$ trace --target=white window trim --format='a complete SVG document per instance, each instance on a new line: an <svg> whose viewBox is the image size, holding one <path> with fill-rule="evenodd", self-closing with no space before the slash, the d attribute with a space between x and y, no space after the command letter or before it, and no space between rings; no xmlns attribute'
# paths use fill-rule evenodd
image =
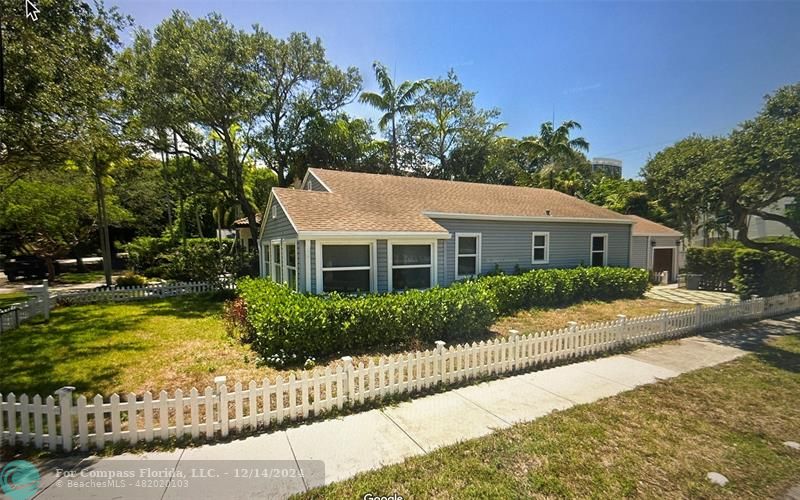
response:
<svg viewBox="0 0 800 500"><path fill-rule="evenodd" d="M268 242L260 241L259 264L260 277L269 277L270 256L269 251L265 251L265 246L268 250L270 247Z"/></svg>
<svg viewBox="0 0 800 500"><path fill-rule="evenodd" d="M456 280L462 279L474 276L479 276L481 273L481 260L482 238L482 233L475 233L457 232L455 235L455 267L454 272ZM460 275L458 272L458 262L460 257L476 257L476 266L474 275ZM467 254L461 255L459 252L459 237L476 237L476 254Z"/></svg>
<svg viewBox="0 0 800 500"><path fill-rule="evenodd" d="M593 249L593 241L595 237L604 237L603 258L603 267L607 267L608 255L608 233L592 233L590 239L590 250L589 267L593 267L592 264L592 257L595 252Z"/></svg>
<svg viewBox="0 0 800 500"><path fill-rule="evenodd" d="M315 293L320 294L325 293L323 289L323 271L369 270L370 274L370 292L377 291L376 240L334 239L329 240L315 240L315 257L316 261L315 266L316 282ZM322 268L322 249L324 245L369 245L370 249L370 266Z"/></svg>
<svg viewBox="0 0 800 500"><path fill-rule="evenodd" d="M270 241L269 249L270 247L270 268L269 275L274 281L279 282L283 282L284 274L283 272L284 260L282 241L281 239L274 239ZM274 257L274 248L276 245L279 247L280 259L280 263L276 264ZM278 264L281 268L281 281L276 280L276 275L275 268Z"/></svg>
<svg viewBox="0 0 800 500"><path fill-rule="evenodd" d="M550 232L540 232L532 232L531 240L532 244L531 259L531 264L549 264ZM535 260L535 249L540 247L536 247L535 240L537 236L545 236L544 255L544 260Z"/></svg>
<svg viewBox="0 0 800 500"><path fill-rule="evenodd" d="M430 280L431 288L435 287L438 283L437 276L437 271L438 267L437 262L437 240L426 239L424 240L402 239L404 240L387 240L387 286L389 291L394 291L392 269L430 268ZM400 265L394 266L393 262L392 247L395 245L429 245L431 249L431 263L427 265L421 265L417 264L411 265Z"/></svg>
<svg viewBox="0 0 800 500"><path fill-rule="evenodd" d="M290 269L294 270L295 277L294 290L298 292L298 268L297 263L299 259L299 254L297 246L297 239L288 239L286 240L282 240L282 245L281 249L282 255L282 259L281 263L282 267L282 277L284 283L289 284L288 277L288 270ZM287 247L294 245L295 249L295 266L288 266Z"/></svg>

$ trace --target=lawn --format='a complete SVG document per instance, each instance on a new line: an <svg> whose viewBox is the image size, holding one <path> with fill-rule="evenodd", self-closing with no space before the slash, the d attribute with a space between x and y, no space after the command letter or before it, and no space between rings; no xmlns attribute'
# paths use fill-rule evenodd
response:
<svg viewBox="0 0 800 500"><path fill-rule="evenodd" d="M29 296L24 292L12 292L0 294L0 309L4 308L13 304L27 301Z"/></svg>
<svg viewBox="0 0 800 500"><path fill-rule="evenodd" d="M56 281L60 284L84 284L104 281L105 275L103 271L91 271L82 273L74 272L67 272L59 274L56 278Z"/></svg>
<svg viewBox="0 0 800 500"><path fill-rule="evenodd" d="M225 375L231 388L236 381L244 383L289 372L256 364L257 356L248 348L227 336L221 317L222 307L220 300L205 294L155 301L61 307L52 312L50 322L35 321L3 335L0 351L6 362L0 365L0 393L48 394L65 385L75 386L78 392L86 395L152 391L199 388L213 384L214 376ZM492 329L504 335L510 327L525 332L564 327L568 320L586 321L612 319L621 311L632 315L653 314L663 307L686 307L666 302L643 299L585 303L559 309L525 312L499 321ZM392 353L386 350L355 357L356 363ZM338 359L318 360L318 366L337 363ZM490 332L487 338L497 334Z"/></svg>
<svg viewBox="0 0 800 500"><path fill-rule="evenodd" d="M781 444L786 441L800 441L800 333L796 327L791 336L782 337L737 361L691 373L590 404L582 405L476 439L449 447L309 492L305 498L361 498L367 491L377 495L398 494L405 498L547 498L551 497L604 498L640 497L654 498L774 498L800 482L800 453ZM731 481L724 489L710 484L704 477L711 471L721 472Z"/></svg>

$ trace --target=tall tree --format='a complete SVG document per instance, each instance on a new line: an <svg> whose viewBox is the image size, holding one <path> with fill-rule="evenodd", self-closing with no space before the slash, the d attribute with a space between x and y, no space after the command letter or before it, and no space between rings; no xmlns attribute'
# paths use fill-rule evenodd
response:
<svg viewBox="0 0 800 500"><path fill-rule="evenodd" d="M536 160L530 165L530 169L537 171L548 179L548 187L553 190L555 186L555 177L558 171L568 168L567 162L588 151L589 144L584 137L571 138L572 130L580 130L581 126L577 121L569 120L555 128L553 122L545 122L541 124L539 136L527 137L523 138L521 146L535 156Z"/></svg>
<svg viewBox="0 0 800 500"><path fill-rule="evenodd" d="M414 111L408 120L406 125L416 148L434 167L433 171L424 174L449 179L466 180L470 175L459 168L451 168L450 159L455 149L468 143L476 147L478 143L490 143L505 125L497 121L501 111L494 109L480 109L474 104L476 93L464 89L455 72L451 68L446 77L429 81Z"/></svg>
<svg viewBox="0 0 800 500"><path fill-rule="evenodd" d="M80 141L85 123L95 109L98 95L104 92L108 71L119 43L118 31L130 25L130 20L119 14L115 8L106 9L100 1L92 4L77 0L48 2L47 7L40 9L38 20L33 22L26 18L25 3L14 0L0 0L0 20L4 53L5 103L0 109L0 195L15 182L37 169L60 167L73 156L73 149Z"/></svg>
<svg viewBox="0 0 800 500"><path fill-rule="evenodd" d="M130 113L129 129L154 150L168 154L177 162L181 156L190 158L216 178L222 190L230 192L240 205L247 218L253 235L257 234L256 208L245 192L245 165L252 159L255 130L260 112L263 106L257 74L253 69L256 52L251 39L245 32L235 29L217 14L194 20L185 12L176 11L157 26L153 34L145 30L137 30L132 47L121 56L121 64L126 70L126 90L124 97Z"/></svg>
<svg viewBox="0 0 800 500"><path fill-rule="evenodd" d="M390 146L392 170L395 175L400 174L398 147L398 131L397 122L401 116L414 112L419 103L418 98L428 84L428 80L404 81L397 85L390 76L387 67L375 60L373 67L380 92L365 91L361 93L359 100L363 103L371 105L384 113L378 123L380 129L384 131L388 129L390 137Z"/></svg>
<svg viewBox="0 0 800 500"><path fill-rule="evenodd" d="M779 88L774 94L766 96L764 107L756 117L745 122L732 133L718 161L712 163L709 169L712 176L721 184L720 196L725 208L731 213L731 225L737 232L737 237L745 246L761 250L779 250L800 258L800 247L780 241L754 241L749 238L748 225L751 216L757 216L765 220L781 223L790 229L800 239L800 222L789 213L773 210L773 205L784 198L800 199L800 83Z"/></svg>
<svg viewBox="0 0 800 500"><path fill-rule="evenodd" d="M326 59L325 51L320 39L311 40L305 33L292 33L285 40L277 39L256 25L251 41L254 50L252 66L258 85L257 101L259 106L259 117L262 128L257 135L256 146L259 154L276 173L280 186L287 186L295 176L290 164L291 158L299 146L305 127L315 116L332 114L353 100L360 88L362 80L356 68L340 69Z"/></svg>

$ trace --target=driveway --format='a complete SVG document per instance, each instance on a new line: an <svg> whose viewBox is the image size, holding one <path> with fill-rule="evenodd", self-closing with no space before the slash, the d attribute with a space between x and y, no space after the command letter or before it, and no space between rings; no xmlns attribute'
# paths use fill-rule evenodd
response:
<svg viewBox="0 0 800 500"><path fill-rule="evenodd" d="M739 301L738 295L733 293L699 290L690 290L683 288L679 288L675 285L666 285L662 286L655 286L646 292L645 296L652 299L662 300L684 304L693 304L700 303L706 305L716 305L723 304L728 300L735 302Z"/></svg>

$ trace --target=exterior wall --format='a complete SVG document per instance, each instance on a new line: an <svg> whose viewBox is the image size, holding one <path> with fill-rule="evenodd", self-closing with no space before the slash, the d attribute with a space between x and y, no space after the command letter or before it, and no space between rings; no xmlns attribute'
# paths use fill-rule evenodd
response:
<svg viewBox="0 0 800 500"><path fill-rule="evenodd" d="M377 240L376 251L376 259L377 267L376 271L377 275L377 291L380 293L388 292L388 244L387 240Z"/></svg>
<svg viewBox="0 0 800 500"><path fill-rule="evenodd" d="M310 240L305 242L309 246L310 252L310 259L311 267L308 272L310 273L311 287L308 291L313 293L316 289L316 271L315 273L316 265L316 241Z"/></svg>
<svg viewBox="0 0 800 500"><path fill-rule="evenodd" d="M326 192L328 191L314 176L309 174L305 186L302 187L305 189L309 189L315 191L319 191Z"/></svg>
<svg viewBox="0 0 800 500"><path fill-rule="evenodd" d="M648 237L644 236L634 236L632 239L631 267L648 269Z"/></svg>
<svg viewBox="0 0 800 500"><path fill-rule="evenodd" d="M264 221L265 227L263 235L263 239L266 241L270 241L276 239L287 239L296 238L297 234L291 224L291 223L278 202L274 200L272 205L277 209L276 218L272 218L271 213L267 213Z"/></svg>
<svg viewBox="0 0 800 500"><path fill-rule="evenodd" d="M606 224L555 222L477 221L454 219L434 219L437 223L446 228L453 236L450 240L440 241L440 285L446 285L455 280L455 232L481 233L481 273L485 274L494 271L496 264L505 273L514 273L516 266L523 270L538 268L565 268L589 264L591 237L593 233L608 233L607 265L628 267L629 263L630 234L631 226L626 224ZM549 232L549 263L532 265L532 235L534 231Z"/></svg>

